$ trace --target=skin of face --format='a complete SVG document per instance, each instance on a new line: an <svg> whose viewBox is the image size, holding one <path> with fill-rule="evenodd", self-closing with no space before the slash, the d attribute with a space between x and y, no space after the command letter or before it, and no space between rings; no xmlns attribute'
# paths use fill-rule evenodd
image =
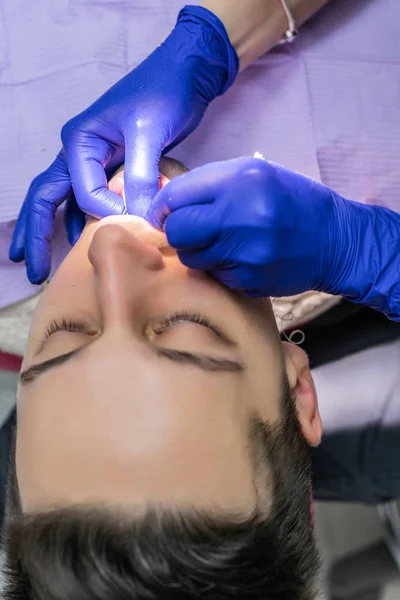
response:
<svg viewBox="0 0 400 600"><path fill-rule="evenodd" d="M226 289L204 273L189 270L184 267L162 233L152 228L145 220L124 215L97 221L90 219L82 235L44 291L33 318L22 371L80 348L80 352L19 386L16 467L23 511L38 511L69 505L115 505L130 509L155 503L199 507L232 512L253 510L257 500L249 441L249 421L255 415L272 424L280 420L281 369L285 369L296 397L298 415L303 434L310 445L318 445L322 433L315 392L306 356L300 348L280 342L269 299L250 299ZM118 172L108 185L115 191L123 193L123 172ZM54 331L54 321L68 330ZM169 177L178 174L170 168ZM168 174L168 163L163 170Z"/></svg>

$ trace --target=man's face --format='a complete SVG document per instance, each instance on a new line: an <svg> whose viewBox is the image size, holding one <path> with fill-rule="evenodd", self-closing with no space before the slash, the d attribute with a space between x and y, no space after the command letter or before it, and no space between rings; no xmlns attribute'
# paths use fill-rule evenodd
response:
<svg viewBox="0 0 400 600"><path fill-rule="evenodd" d="M42 295L32 322L23 371L47 361L47 368L34 368L19 389L16 469L23 509L31 511L72 504L109 504L133 507L151 503L171 503L236 511L251 510L257 502L249 435L253 415L273 424L279 421L282 372L284 365L281 346L269 300L251 299L230 292L205 274L185 269L163 235L139 218L125 216L89 222L79 242L73 248Z"/></svg>

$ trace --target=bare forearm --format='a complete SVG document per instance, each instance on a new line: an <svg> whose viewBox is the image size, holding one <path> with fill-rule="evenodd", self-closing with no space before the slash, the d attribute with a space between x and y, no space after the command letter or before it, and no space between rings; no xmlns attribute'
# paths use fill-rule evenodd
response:
<svg viewBox="0 0 400 600"><path fill-rule="evenodd" d="M203 0L202 4L220 18L224 24L232 44L235 48L240 60L240 70L242 70L276 45L282 38L288 27L288 23L286 15L280 0ZM287 0L288 7L290 8L298 26L302 24L322 7L329 0Z"/></svg>

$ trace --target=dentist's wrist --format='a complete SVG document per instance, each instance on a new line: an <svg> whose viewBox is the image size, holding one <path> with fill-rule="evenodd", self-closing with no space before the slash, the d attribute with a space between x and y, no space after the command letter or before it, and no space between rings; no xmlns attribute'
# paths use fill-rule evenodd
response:
<svg viewBox="0 0 400 600"><path fill-rule="evenodd" d="M176 56L183 56L183 61L193 72L201 74L200 81L203 93L209 102L215 97L224 93L233 84L239 69L239 60L235 49L231 43L224 24L217 15L204 7L195 5L186 5L179 13L176 25L172 35L176 34L176 41L177 47ZM186 44L187 48L182 52L182 45Z"/></svg>
<svg viewBox="0 0 400 600"><path fill-rule="evenodd" d="M321 285L321 291L343 296L353 302L363 304L384 313L392 320L400 321L400 215L383 207L366 205L344 199L334 194L334 206L335 222L330 223L330 246L329 262L324 281Z"/></svg>
<svg viewBox="0 0 400 600"><path fill-rule="evenodd" d="M280 0L203 0L202 5L214 13L224 24L230 40L238 55L240 63L240 70L244 69L273 48L281 41L288 28L288 18ZM297 26L302 25L322 7L328 0L287 0L287 5L295 20Z"/></svg>

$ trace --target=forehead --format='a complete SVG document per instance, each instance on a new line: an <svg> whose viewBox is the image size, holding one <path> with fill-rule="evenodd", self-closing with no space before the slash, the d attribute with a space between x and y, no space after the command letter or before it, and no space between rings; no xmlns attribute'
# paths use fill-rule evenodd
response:
<svg viewBox="0 0 400 600"><path fill-rule="evenodd" d="M125 354L109 357L97 356L90 366L77 360L74 372L58 370L29 391L29 400L19 414L17 460L19 482L24 501L24 491L29 490L34 500L46 489L49 497L72 498L81 502L86 496L108 501L133 503L172 497L202 502L220 500L222 505L227 497L235 500L237 489L238 501L251 492L252 471L247 449L247 419L238 418L237 408L245 404L238 378L204 375L191 370L175 369L171 373L169 363L148 364L138 356L135 368Z"/></svg>

